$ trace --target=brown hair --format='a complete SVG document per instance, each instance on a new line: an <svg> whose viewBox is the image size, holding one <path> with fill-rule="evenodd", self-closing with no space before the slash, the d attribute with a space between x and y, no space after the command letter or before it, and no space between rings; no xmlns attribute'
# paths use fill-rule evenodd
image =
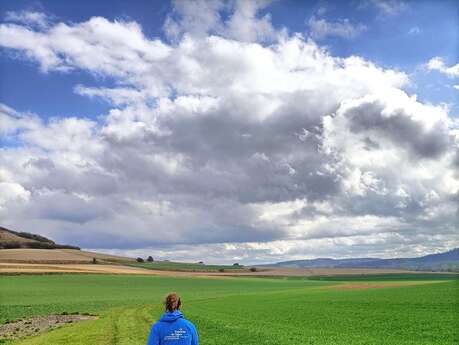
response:
<svg viewBox="0 0 459 345"><path fill-rule="evenodd" d="M170 292L166 297L164 303L166 311L172 312L180 308L181 304L181 302L180 297L174 292Z"/></svg>

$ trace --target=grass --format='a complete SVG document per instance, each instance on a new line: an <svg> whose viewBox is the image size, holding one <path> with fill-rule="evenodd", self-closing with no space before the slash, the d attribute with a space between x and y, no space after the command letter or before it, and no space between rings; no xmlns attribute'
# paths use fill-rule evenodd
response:
<svg viewBox="0 0 459 345"><path fill-rule="evenodd" d="M321 345L331 344L342 345L386 344L390 345L427 344L451 345L459 343L459 335L456 327L459 321L458 281L453 280L420 285L374 289L337 289L323 288L342 282L301 280L246 278L181 278L146 276L72 275L36 276L0 276L0 323L34 315L68 312L86 312L97 313L101 318L67 326L36 337L15 341L14 345L76 344L129 345L144 344L151 324L161 313L161 299L167 292L175 290L184 298L184 314L197 325L203 345L243 344L248 345L310 344Z"/></svg>
<svg viewBox="0 0 459 345"><path fill-rule="evenodd" d="M145 304L158 304L168 291L176 291L183 296L185 300L192 300L230 295L261 293L284 290L299 289L312 286L322 286L331 283L321 282L315 282L271 280L262 280L258 278L193 278L126 275L67 274L62 275L34 275L0 276L0 323L30 315L44 315L52 313L71 312L89 312L94 313L114 307L131 306L137 306Z"/></svg>
<svg viewBox="0 0 459 345"><path fill-rule="evenodd" d="M208 265L196 263L186 263L166 261L153 261L155 262L131 263L127 264L130 266L138 267L155 270L177 271L190 272L218 272L219 270L223 270L227 272L239 272L246 268L242 266L216 265Z"/></svg>
<svg viewBox="0 0 459 345"><path fill-rule="evenodd" d="M346 275L324 276L312 276L307 278L311 280L330 281L364 281L429 281L438 280L442 281L447 280L459 280L459 274L455 273L407 273L398 273L394 274L390 273L388 274L357 275Z"/></svg>

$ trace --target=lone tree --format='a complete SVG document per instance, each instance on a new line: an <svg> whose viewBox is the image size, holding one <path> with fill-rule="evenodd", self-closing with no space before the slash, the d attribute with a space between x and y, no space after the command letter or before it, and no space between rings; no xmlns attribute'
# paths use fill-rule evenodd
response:
<svg viewBox="0 0 459 345"><path fill-rule="evenodd" d="M92 259L92 264L97 264L97 260L94 256Z"/></svg>
<svg viewBox="0 0 459 345"><path fill-rule="evenodd" d="M154 260L152 256L148 256L147 261L150 262L154 262Z"/></svg>
<svg viewBox="0 0 459 345"><path fill-rule="evenodd" d="M135 260L140 263L144 262L144 259L139 257Z"/></svg>
<svg viewBox="0 0 459 345"><path fill-rule="evenodd" d="M235 263L232 265L237 267L241 265L238 263Z"/></svg>

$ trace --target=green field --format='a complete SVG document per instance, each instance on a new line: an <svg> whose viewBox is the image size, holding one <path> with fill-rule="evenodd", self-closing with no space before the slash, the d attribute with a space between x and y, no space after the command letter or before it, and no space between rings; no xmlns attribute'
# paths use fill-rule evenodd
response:
<svg viewBox="0 0 459 345"><path fill-rule="evenodd" d="M217 272L222 270L228 272L239 272L242 270L248 270L244 266L222 265L210 265L195 263L188 263L165 261L156 261L152 262L142 262L128 263L129 266L138 267L155 270L175 271L190 272Z"/></svg>
<svg viewBox="0 0 459 345"><path fill-rule="evenodd" d="M357 275L344 275L308 277L308 279L312 280L327 281L345 281L349 282L354 281L436 281L455 280L459 280L459 274L453 273L417 273L413 274L401 273L398 274L390 273L388 274Z"/></svg>
<svg viewBox="0 0 459 345"><path fill-rule="evenodd" d="M127 345L144 344L151 324L161 314L161 299L168 291L176 291L182 295L184 302L183 313L197 325L203 345L316 344L356 344L366 345L377 344L401 345L408 344L459 344L458 326L459 322L459 286L457 280L422 281L422 285L361 289L340 289L337 285L350 283L293 279L235 278L180 278L145 276L67 275L38 275L0 276L0 323L30 316L67 312L86 312L98 314L100 319L72 324L39 336L7 343L16 344L44 345L75 344L85 345L102 344L120 344ZM385 283L380 279L376 279L378 284Z"/></svg>

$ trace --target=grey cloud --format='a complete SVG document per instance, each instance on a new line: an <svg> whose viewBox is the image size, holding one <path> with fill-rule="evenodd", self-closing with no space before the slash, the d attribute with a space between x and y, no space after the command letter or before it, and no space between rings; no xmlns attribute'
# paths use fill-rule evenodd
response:
<svg viewBox="0 0 459 345"><path fill-rule="evenodd" d="M328 158L319 154L320 138L313 134L304 142L299 141L295 133L300 128L308 128L312 133L321 131L319 127L320 115L316 114L312 118L306 113L282 111L263 122L247 120L247 113L237 114L224 107L196 117L178 113L175 117L164 120L160 125L166 127L174 134L166 137L146 136L139 136L117 148L115 152L104 158L107 162L109 171L113 169L127 175L126 179L151 184L154 189L163 193L186 193L210 195L217 197L224 197L230 195L244 203L252 202L273 201L278 202L298 197L307 197L313 199L324 198L339 191L339 184L335 177L323 172L323 165L328 163ZM183 157L183 168L171 175L152 161L151 156L160 153L169 154L172 158L178 156ZM256 155L264 155L266 159L256 159ZM244 137L244 133L250 133L250 137Z"/></svg>
<svg viewBox="0 0 459 345"><path fill-rule="evenodd" d="M457 168L459 169L459 148L455 150L457 151L456 152L453 159L453 165Z"/></svg>
<svg viewBox="0 0 459 345"><path fill-rule="evenodd" d="M55 192L48 195L37 195L33 196L33 201L30 207L27 207L26 210L31 218L40 218L54 220L59 220L74 223L83 224L100 217L106 217L110 212L106 207L99 202L88 202L74 195L60 192Z"/></svg>
<svg viewBox="0 0 459 345"><path fill-rule="evenodd" d="M69 193L73 192L84 193L91 195L104 195L113 194L118 191L118 183L117 178L112 175L89 168L82 172L60 166L56 166L53 161L45 158L28 161L27 165L40 169L40 173L30 183L25 182L23 186L30 190L36 190L45 189L65 191Z"/></svg>
<svg viewBox="0 0 459 345"><path fill-rule="evenodd" d="M401 109L389 115L382 113L385 109L384 104L377 102L369 102L361 104L356 108L349 109L345 115L350 120L350 130L357 133L369 133L374 132L382 137L394 142L403 149L405 147L417 156L415 157L435 158L443 154L447 151L449 145L448 132L447 128L444 124L439 122L432 128L426 129L421 122L417 122L412 119ZM373 141L377 143L377 135ZM368 140L368 137L364 139ZM382 143L377 144L382 145Z"/></svg>
<svg viewBox="0 0 459 345"><path fill-rule="evenodd" d="M51 170L55 168L53 161L48 158L44 158L43 157L39 158L33 158L24 164L24 167L31 167L29 166L35 167L39 169L46 170Z"/></svg>

